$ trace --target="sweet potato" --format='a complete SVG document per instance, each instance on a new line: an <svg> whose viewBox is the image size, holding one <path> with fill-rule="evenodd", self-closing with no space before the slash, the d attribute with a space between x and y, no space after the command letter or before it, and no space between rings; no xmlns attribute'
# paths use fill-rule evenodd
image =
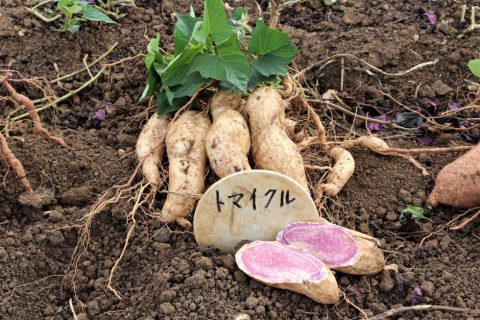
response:
<svg viewBox="0 0 480 320"><path fill-rule="evenodd" d="M305 131L300 127L299 127L297 122L291 119L286 118L284 122L284 126L288 134L290 139L296 143L299 143L305 139Z"/></svg>
<svg viewBox="0 0 480 320"><path fill-rule="evenodd" d="M480 144L465 154L443 168L439 173L436 179L434 188L428 199L429 203L433 206L437 206L439 204L443 204L457 207L468 208L472 208L480 206Z"/></svg>
<svg viewBox="0 0 480 320"><path fill-rule="evenodd" d="M162 209L162 221L167 222L175 221L179 224L186 227L191 226L186 218L190 213L194 207L196 200L196 195L204 192L205 188L205 180L207 159L205 147L206 136L211 123L205 114L195 111L186 111L174 122L169 126L166 136L166 146L169 163L169 182L167 199Z"/></svg>
<svg viewBox="0 0 480 320"><path fill-rule="evenodd" d="M158 189L162 179L159 168L161 167L164 154L164 146L167 128L170 118L167 114L160 117L155 113L150 118L143 128L138 138L136 146L136 154L138 159L142 164L142 173L150 185L154 189Z"/></svg>
<svg viewBox="0 0 480 320"><path fill-rule="evenodd" d="M210 164L217 176L222 178L233 173L251 169L249 164L247 156L250 149L250 136L248 127L244 117L240 114L241 100L240 94L230 94L224 91L218 91L212 98L210 104L210 108L213 120L213 123L208 132L206 139L206 149Z"/></svg>
<svg viewBox="0 0 480 320"><path fill-rule="evenodd" d="M294 248L275 241L256 241L245 245L237 252L235 256L238 267L248 275L253 278L267 285L279 288L291 290L305 295L317 302L327 304L331 304L336 303L339 299L339 289L333 274L323 262L303 250Z"/></svg>
<svg viewBox="0 0 480 320"><path fill-rule="evenodd" d="M342 148L334 147L329 152L329 153L335 161L335 164L331 171L329 172L326 183L320 184L317 188L317 194L324 194L330 197L336 196L342 189L354 173L355 163L353 158L350 152Z"/></svg>
<svg viewBox="0 0 480 320"><path fill-rule="evenodd" d="M255 163L257 168L275 171L286 175L292 178L298 182L308 191L308 186L302 157L295 143L289 137L284 127L285 117L285 103L275 89L268 87L262 87L251 94L247 102L246 108L248 116L250 128L252 144L252 151Z"/></svg>
<svg viewBox="0 0 480 320"><path fill-rule="evenodd" d="M325 263L328 267L341 272L354 275L367 275L381 272L385 266L385 262L383 253L377 246L376 239L358 232L329 223L297 222L287 226L278 233L276 240L290 246L305 250Z"/></svg>

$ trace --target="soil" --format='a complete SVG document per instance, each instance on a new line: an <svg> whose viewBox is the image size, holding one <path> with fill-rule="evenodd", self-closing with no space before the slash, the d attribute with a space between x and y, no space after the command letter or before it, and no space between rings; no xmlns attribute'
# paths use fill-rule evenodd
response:
<svg viewBox="0 0 480 320"><path fill-rule="evenodd" d="M72 319L74 309L78 319L234 319L241 314L246 319L359 319L412 303L412 291L416 286L422 289L421 303L478 309L480 241L478 224L474 223L461 232L452 232L440 227L464 211L447 207L430 208L424 203L434 184L434 178L421 176L419 171L403 159L379 156L361 149L352 150L356 163L355 174L335 201L328 201L320 213L333 222L378 237L383 245L388 264L397 265L379 275L360 277L337 274L338 283L345 296L338 305L324 306L298 294L265 286L249 278L236 267L233 255L196 245L193 234L177 226L167 226L139 212L133 237L115 274L113 285L124 297L120 300L106 286L109 274L122 249L129 224L124 218L132 205L122 202L110 207L95 219L88 248L76 263L71 262L78 239L78 226L100 195L113 185L126 182L138 164L132 151L142 124L147 117L146 105L136 103L144 88L145 72L142 59L136 58L113 67L94 84L53 108L41 113L42 121L51 132L64 138L70 148L63 149L44 140L33 131L28 121L19 121L12 126L9 141L14 152L24 165L29 179L36 190L35 197L27 197L13 173L1 166L0 205L0 319ZM450 101L465 105L471 98L465 79L473 80L465 64L478 55L480 31L457 38L466 25L458 21L462 3L455 1L414 1L346 0L344 12L324 6L320 0L313 0L290 7L281 14L279 28L289 33L299 49L293 65L299 70L337 53L351 53L392 74L423 62L439 59L438 63L400 77L367 74L365 65L346 58L342 97L352 108L374 115L388 111L405 111L401 105L377 91L382 90L407 106L424 106L424 99L433 100L443 111ZM106 51L115 42L119 43L107 60L112 62L144 52L149 39L159 31L163 48L171 52L174 11L189 11L190 1L159 1L137 0L137 8L125 9L126 16L116 26L85 22L78 34L59 33L26 12L23 0L0 0L0 71L13 70L15 79L35 79L35 82L12 81L17 89L34 99L42 97L42 91L35 85L82 68L85 54L90 60ZM330 89L340 90L341 62L337 60L320 70L316 68L306 73L306 83L320 93ZM352 120L334 112L318 110L332 138L350 128ZM474 319L458 313L436 311L403 313L397 319ZM418 160L434 175L458 154L436 156L421 154ZM423 206L430 221L399 221L406 203ZM86 72L51 86L58 96L88 81L90 76ZM381 132L393 146L419 147L417 140L388 129ZM434 146L466 143L458 133L442 132L435 141ZM0 118L4 119L17 106L0 99ZM251 1L232 1L231 6L246 5L255 19L258 7ZM98 123L91 120L97 109L108 106L106 120ZM436 27L431 26L423 13L432 9L439 19ZM364 123L358 120L355 130L364 134ZM194 10L201 12L202 1L193 1ZM313 183L320 178L314 172L308 172ZM260 1L261 8L267 13L267 1ZM456 120L467 126L475 120ZM94 66L90 72L97 73L100 67ZM471 137L479 136L473 129Z"/></svg>

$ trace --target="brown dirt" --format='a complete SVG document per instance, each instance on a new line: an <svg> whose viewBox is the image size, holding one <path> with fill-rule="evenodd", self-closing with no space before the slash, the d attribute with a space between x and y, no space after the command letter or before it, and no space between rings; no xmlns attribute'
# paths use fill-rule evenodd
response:
<svg viewBox="0 0 480 320"><path fill-rule="evenodd" d="M93 225L90 246L75 270L70 264L78 236L76 227L95 201L107 188L128 178L136 166L133 149L142 121L146 119L145 106L136 103L143 89L145 74L141 58L115 67L92 86L51 110L41 113L41 118L52 134L63 136L70 148L62 149L33 133L28 121L19 122L12 128L10 141L13 150L24 165L37 194L26 198L13 173L0 167L3 182L0 186L0 319L71 319L70 298L79 319L233 319L244 312L254 319L361 319L362 315L344 300L336 306L322 306L298 294L268 287L246 277L236 266L232 255L197 246L192 234L175 227L169 228L141 214L130 245L115 277L114 286L126 297L120 301L105 287L108 275L121 250L128 227L124 218L130 207L121 203L100 215ZM439 63L403 77L369 76L357 62L346 59L345 96L348 104L366 111L402 109L373 89L381 89L407 105L418 106L424 98L433 99L444 108L448 102L465 103L469 98L464 78L470 78L466 63L477 55L480 31L458 40L457 36L464 26L459 23L460 4L455 1L382 1L378 0L346 1L347 11L331 10L320 5L318 0L291 8L281 15L280 28L290 33L300 49L294 63L298 69L337 53L352 53L389 72L405 70L421 62L440 59ZM371 277L338 276L339 285L351 301L370 316L398 306L411 304L411 292L417 285L425 292L421 302L478 309L480 242L476 223L461 233L436 230L463 211L445 207L427 209L426 214L433 221L409 224L398 221L405 204L425 205L426 196L432 190L434 179L422 177L416 169L402 159L378 156L367 151L354 149L356 172L336 201L328 202L323 213L334 222L378 237L387 251L387 263L398 265L398 272L390 271ZM81 68L83 56L96 57L118 40L119 46L107 59L113 61L145 51L148 38L159 32L165 49L171 50L173 11L188 11L189 1L137 1L138 7L130 10L120 24L108 26L87 22L77 34L58 33L28 14L21 5L22 0L0 0L0 70L16 70L25 78L56 78L58 69L62 75ZM338 60L321 70L307 73L308 83L322 92L328 89L339 89L341 68ZM421 156L419 161L435 174L456 155ZM462 315L437 311L428 313L406 313L402 319L462 319ZM88 79L88 74L82 74L52 87L57 93L76 88ZM106 120L96 129L90 120L97 108L110 105ZM12 82L17 89L33 98L41 97L41 92L30 84ZM446 145L451 141L463 143L458 134L440 135L435 145ZM435 10L439 23L433 30L423 15L424 10ZM390 144L406 147L419 147L414 139L392 139ZM15 106L0 99L0 118L4 118ZM321 119L333 135L330 112L324 112ZM201 9L201 1L194 1L195 10ZM452 90L443 90L439 79ZM251 12L256 12L256 7L247 2ZM265 11L268 3L260 1ZM421 246L421 239L430 236Z"/></svg>

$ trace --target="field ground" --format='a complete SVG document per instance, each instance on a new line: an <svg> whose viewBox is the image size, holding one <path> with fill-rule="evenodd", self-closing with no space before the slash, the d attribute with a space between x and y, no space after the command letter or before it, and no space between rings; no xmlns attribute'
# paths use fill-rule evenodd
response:
<svg viewBox="0 0 480 320"><path fill-rule="evenodd" d="M411 303L411 293L418 285L423 291L422 303L477 309L480 292L480 230L475 223L462 232L449 231L441 226L465 211L442 206L425 211L431 221L411 224L398 221L405 204L424 205L434 183L433 177L423 177L417 169L403 159L380 156L361 149L352 150L356 161L356 172L336 201L328 201L321 214L339 224L378 237L386 250L387 264L397 264L398 270L367 277L337 275L338 282L347 299L334 306L320 305L301 295L265 286L248 278L237 268L232 255L197 246L192 234L176 226L169 228L139 212L138 224L129 247L115 275L113 286L125 297L121 301L105 288L111 268L120 254L128 226L123 218L131 203L121 203L111 207L94 221L88 250L76 265L70 262L78 237L76 225L102 193L110 187L127 179L137 166L133 149L142 124L147 117L146 106L137 103L145 83L145 69L141 57L112 67L91 86L52 109L41 112L42 121L52 133L63 136L70 148L62 149L45 141L32 131L29 121L21 121L10 129L12 148L24 165L35 189L42 188L44 197L33 202L18 197L23 192L13 173L0 166L0 204L0 319L73 319L69 300L79 319L233 319L244 312L254 319L361 319L365 317L352 304L369 316ZM367 73L368 67L346 57L342 96L352 110L377 115L388 110L405 111L404 107L379 91L416 110L428 98L444 109L449 102L465 105L472 99L464 79L474 80L465 64L479 53L480 31L458 38L465 25L459 22L461 4L457 1L346 0L346 11L332 10L312 0L310 4L297 4L281 13L279 28L290 34L298 49L293 68L300 70L316 62L340 53L350 53L390 73L406 70L423 62L440 60L436 63L402 76L389 76ZM26 12L23 0L0 0L0 70L15 70L14 78L36 79L38 83L82 68L85 54L90 61L118 42L117 46L105 60L112 62L144 52L149 38L160 32L162 48L172 50L172 31L175 11L189 11L190 0L139 1L117 25L86 23L77 34L59 33ZM321 93L329 89L340 90L342 62L338 59L321 69L315 68L306 73L307 83ZM353 119L323 108L319 113L331 137L345 134L344 128L350 128ZM458 154L435 155L420 154L418 160L434 175ZM421 147L416 139L386 128L379 133L392 145L410 148ZM463 319L464 315L442 311L403 313L401 319ZM52 86L58 95L83 85L91 76L86 72ZM461 135L454 132L441 132L433 146L467 145ZM11 82L18 89L34 100L44 93L31 83ZM90 119L103 106L109 106L106 118L99 126ZM0 99L0 120L16 107ZM246 5L254 15L258 11L252 1L231 1L230 6ZM423 14L432 9L439 19L434 29ZM354 130L365 134L365 124L357 120ZM195 10L201 11L202 1L193 1ZM93 74L99 71L99 65L90 68ZM474 129L470 134L478 139L479 132ZM267 1L259 1L266 12ZM318 180L313 171L308 178Z"/></svg>

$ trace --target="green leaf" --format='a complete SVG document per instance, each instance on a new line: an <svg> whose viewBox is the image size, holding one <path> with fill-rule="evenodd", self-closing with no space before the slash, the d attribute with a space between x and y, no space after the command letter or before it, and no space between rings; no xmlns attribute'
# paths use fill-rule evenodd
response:
<svg viewBox="0 0 480 320"><path fill-rule="evenodd" d="M145 63L147 69L150 69L151 65L158 59L158 60L162 60L163 58L160 53L159 50L160 35L157 32L157 36L155 38L151 39L147 47L147 54L144 59L144 63Z"/></svg>
<svg viewBox="0 0 480 320"><path fill-rule="evenodd" d="M422 121L422 117L418 114L414 112L403 112L398 115L398 116L396 120L397 125L408 128L416 128L419 121Z"/></svg>
<svg viewBox="0 0 480 320"><path fill-rule="evenodd" d="M200 23L201 19L196 17L192 17L190 14L184 15L177 13L177 20L174 31L174 39L175 53L180 54L191 41L194 32L197 27L198 29L197 23Z"/></svg>
<svg viewBox="0 0 480 320"><path fill-rule="evenodd" d="M233 13L232 19L235 21L240 21L244 19L247 16L248 12L244 7L236 7Z"/></svg>
<svg viewBox="0 0 480 320"><path fill-rule="evenodd" d="M403 218L403 214L406 213L410 213L414 219L418 220L425 219L431 221L430 219L425 216L424 215L424 209L421 207L419 207L411 205L406 205L406 208L402 211L402 215L400 217L401 221Z"/></svg>
<svg viewBox="0 0 480 320"><path fill-rule="evenodd" d="M476 77L480 78L480 59L469 60L468 66L470 70Z"/></svg>
<svg viewBox="0 0 480 320"><path fill-rule="evenodd" d="M203 24L199 36L198 40L205 43L209 35L210 35L217 46L228 40L234 32L232 27L228 23L227 16L222 0L205 0L204 11Z"/></svg>
<svg viewBox="0 0 480 320"><path fill-rule="evenodd" d="M183 80L187 73L190 67L190 65L197 55L203 51L203 46L200 44L194 45L190 44L182 53L177 56L170 62L165 70L160 75L162 80L162 84L169 87L180 84Z"/></svg>
<svg viewBox="0 0 480 320"><path fill-rule="evenodd" d="M248 48L248 52L253 55L258 56L258 58L252 62L249 87L256 85L259 81L256 79L268 78L274 75L286 75L288 71L287 66L292 60L296 52L296 46L292 44L290 38L287 34L267 27L263 20L259 20L252 32L252 34Z"/></svg>
<svg viewBox="0 0 480 320"><path fill-rule="evenodd" d="M146 86L139 100L139 102L143 102L145 98L149 97L154 94L157 88L156 88L160 82L160 80L158 76L154 70L149 70L148 75Z"/></svg>
<svg viewBox="0 0 480 320"><path fill-rule="evenodd" d="M192 64L189 72L199 72L203 78L210 78L221 81L227 81L233 85L237 90L244 91L247 89L249 70L249 62L244 53L240 50L236 36L237 35L232 35L229 40L220 45L217 45L217 54L207 53L202 53L196 57Z"/></svg>
<svg viewBox="0 0 480 320"><path fill-rule="evenodd" d="M113 20L106 14L100 10L92 6L82 6L83 10L83 18L84 18L90 21L99 21L111 24L117 23Z"/></svg>

